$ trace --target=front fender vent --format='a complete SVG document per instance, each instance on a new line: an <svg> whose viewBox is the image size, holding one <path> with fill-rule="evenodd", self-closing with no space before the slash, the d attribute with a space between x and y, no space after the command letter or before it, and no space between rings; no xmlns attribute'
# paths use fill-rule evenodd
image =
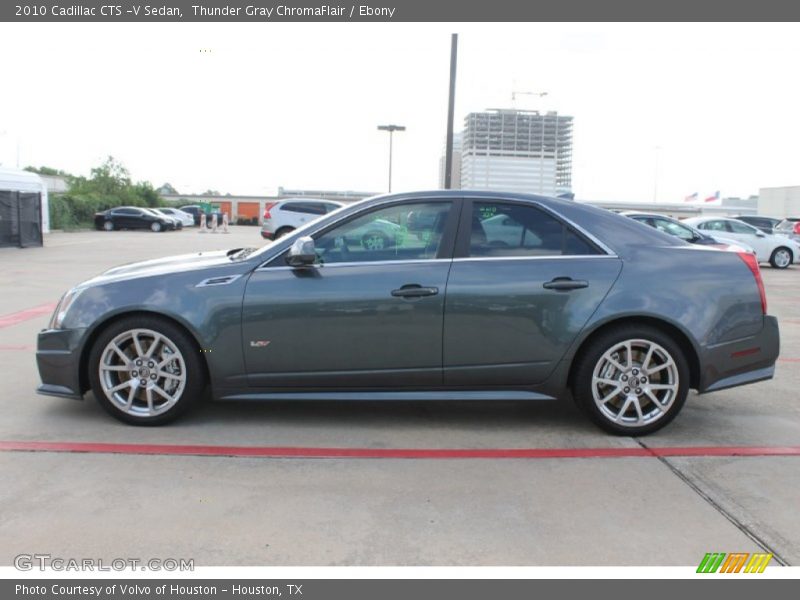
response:
<svg viewBox="0 0 800 600"><path fill-rule="evenodd" d="M227 285L237 280L242 276L238 274L236 275L232 275L215 277L206 279L198 283L195 287L219 286L223 285Z"/></svg>

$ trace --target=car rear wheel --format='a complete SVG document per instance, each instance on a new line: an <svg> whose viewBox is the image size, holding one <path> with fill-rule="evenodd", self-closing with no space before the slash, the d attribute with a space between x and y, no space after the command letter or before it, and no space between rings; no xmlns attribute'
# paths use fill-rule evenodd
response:
<svg viewBox="0 0 800 600"><path fill-rule="evenodd" d="M275 239L278 239L290 233L295 229L291 227L281 227L283 228L278 229L275 234Z"/></svg>
<svg viewBox="0 0 800 600"><path fill-rule="evenodd" d="M205 384L204 370L194 343L182 329L169 321L155 317L129 317L115 323L102 332L91 349L88 363L91 386L95 396L102 407L114 417L126 423L138 425L160 425L173 420L186 411L201 393Z"/></svg>
<svg viewBox="0 0 800 600"><path fill-rule="evenodd" d="M151 231L156 232L160 232L162 229L162 225L158 222L153 222L150 227Z"/></svg>
<svg viewBox="0 0 800 600"><path fill-rule="evenodd" d="M780 269L786 269L792 262L792 253L787 247L779 247L774 250L769 261L772 267Z"/></svg>
<svg viewBox="0 0 800 600"><path fill-rule="evenodd" d="M613 434L637 436L651 433L665 426L678 414L686 400L689 387L689 370L687 360L678 344L669 336L659 329L643 325L618 326L602 334L590 344L578 359L573 384L573 391L576 402L598 426Z"/></svg>
<svg viewBox="0 0 800 600"><path fill-rule="evenodd" d="M112 221L108 220L109 221L105 221L103 225L103 229L106 231L113 231L114 229L114 224Z"/></svg>

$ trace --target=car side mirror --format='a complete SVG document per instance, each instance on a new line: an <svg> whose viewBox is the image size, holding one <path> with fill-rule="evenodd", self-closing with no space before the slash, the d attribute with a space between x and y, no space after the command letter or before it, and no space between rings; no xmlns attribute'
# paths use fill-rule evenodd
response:
<svg viewBox="0 0 800 600"><path fill-rule="evenodd" d="M317 258L315 248L314 240L309 236L303 236L294 241L286 257L286 261L289 266L296 268L306 267L314 264Z"/></svg>
<svg viewBox="0 0 800 600"><path fill-rule="evenodd" d="M759 230L757 230L755 235L760 238L762 238L766 237L766 235L763 231Z"/></svg>

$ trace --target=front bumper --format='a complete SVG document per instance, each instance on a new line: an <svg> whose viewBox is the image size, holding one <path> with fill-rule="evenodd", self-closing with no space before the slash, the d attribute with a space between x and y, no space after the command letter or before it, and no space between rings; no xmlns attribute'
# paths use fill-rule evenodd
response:
<svg viewBox="0 0 800 600"><path fill-rule="evenodd" d="M37 342L36 361L42 383L36 390L40 394L79 399L83 398L80 379L80 345L85 329L57 330L42 330L38 335Z"/></svg>
<svg viewBox="0 0 800 600"><path fill-rule="evenodd" d="M775 365L780 349L780 338L777 317L766 315L762 330L754 336L720 344L707 348L701 361L702 366L701 379L698 391L702 393L710 392L770 379L774 376Z"/></svg>

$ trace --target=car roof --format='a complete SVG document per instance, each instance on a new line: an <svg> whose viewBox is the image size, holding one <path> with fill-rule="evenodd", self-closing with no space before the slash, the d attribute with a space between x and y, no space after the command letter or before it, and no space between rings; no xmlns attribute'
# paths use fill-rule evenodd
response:
<svg viewBox="0 0 800 600"><path fill-rule="evenodd" d="M704 216L700 215L702 216L691 217L685 220L698 221L720 220L725 221L738 221L738 219L729 217L717 216Z"/></svg>
<svg viewBox="0 0 800 600"><path fill-rule="evenodd" d="M280 204L288 202L321 202L335 204L340 205L345 204L339 201L338 201L321 198L301 197L294 197L290 198L285 198L278 201L277 204Z"/></svg>
<svg viewBox="0 0 800 600"><path fill-rule="evenodd" d="M658 213L645 212L637 211L624 211L619 213L620 214L629 217L638 216L663 218L671 220L677 220L672 217Z"/></svg>

